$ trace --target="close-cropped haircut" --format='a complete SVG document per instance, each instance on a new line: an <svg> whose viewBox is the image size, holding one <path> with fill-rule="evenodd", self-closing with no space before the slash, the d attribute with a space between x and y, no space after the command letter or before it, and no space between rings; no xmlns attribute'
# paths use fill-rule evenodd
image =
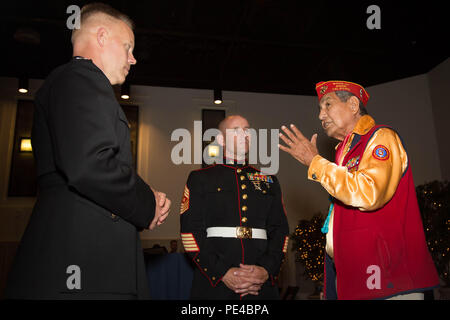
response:
<svg viewBox="0 0 450 320"><path fill-rule="evenodd" d="M110 17L114 19L120 20L127 24L133 31L134 27L134 22L125 14L115 9L109 5L100 2L91 3L86 5L81 8L80 15L80 24L82 25L87 19L95 14L101 13ZM73 43L74 36L79 30L73 28L72 35L72 41Z"/></svg>

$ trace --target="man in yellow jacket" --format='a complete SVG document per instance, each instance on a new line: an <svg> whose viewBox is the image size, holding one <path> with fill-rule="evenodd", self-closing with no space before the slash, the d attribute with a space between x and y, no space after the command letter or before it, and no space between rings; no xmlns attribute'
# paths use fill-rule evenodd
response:
<svg viewBox="0 0 450 320"><path fill-rule="evenodd" d="M375 124L375 120L367 114L365 107L369 98L368 94L362 86L348 81L327 81L316 84L320 110L319 118L327 135L341 141L336 148L335 163L331 162L319 155L316 145L317 134L309 141L293 124L290 129L282 127L286 135L279 135L287 145L279 148L289 153L301 163L308 166L308 179L319 182L330 195L332 199L328 216L322 230L326 235L325 282L325 298L330 299L386 299L390 298L413 299L423 299L423 291L428 290L438 285L439 281L435 267L427 248L408 156L401 139L395 130L387 126Z"/></svg>

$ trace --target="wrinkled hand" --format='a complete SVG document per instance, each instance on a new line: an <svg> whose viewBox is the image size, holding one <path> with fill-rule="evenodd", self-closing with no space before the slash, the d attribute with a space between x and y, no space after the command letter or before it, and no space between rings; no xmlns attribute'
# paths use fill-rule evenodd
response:
<svg viewBox="0 0 450 320"><path fill-rule="evenodd" d="M319 154L316 144L317 142L317 134L314 134L309 141L295 126L291 124L292 133L286 126L282 126L282 130L286 133L287 137L280 132L280 137L288 146L279 145L280 149L288 153L304 165L309 166L315 156Z"/></svg>
<svg viewBox="0 0 450 320"><path fill-rule="evenodd" d="M258 266L250 265L246 265L240 264L240 268L230 268L224 276L222 280L228 288L241 295L244 296L248 294L257 295L259 294L259 291L264 283L268 278L268 272L263 268Z"/></svg>
<svg viewBox="0 0 450 320"><path fill-rule="evenodd" d="M241 284L242 281L241 280L236 274L239 269L234 267L228 270L222 278L222 282L231 290L236 291Z"/></svg>
<svg viewBox="0 0 450 320"><path fill-rule="evenodd" d="M236 273L236 275L242 279L253 284L247 288L246 287L238 288L237 293L241 293L241 296L244 296L248 294L258 295L259 291L264 283L267 281L269 275L265 268L259 266L253 265L248 265L240 264L240 267Z"/></svg>
<svg viewBox="0 0 450 320"><path fill-rule="evenodd" d="M152 188L152 190L154 194L156 203L155 208L155 213L154 218L150 225L149 224L149 229L152 230L157 226L159 226L165 221L168 216L170 211L171 201L171 200L167 198L165 193L157 191Z"/></svg>

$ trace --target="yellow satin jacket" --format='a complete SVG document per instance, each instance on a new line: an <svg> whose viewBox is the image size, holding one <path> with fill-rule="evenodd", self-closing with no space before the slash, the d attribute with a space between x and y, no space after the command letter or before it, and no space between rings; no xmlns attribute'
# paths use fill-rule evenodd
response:
<svg viewBox="0 0 450 320"><path fill-rule="evenodd" d="M355 207L362 211L370 211L379 209L392 199L402 176L408 165L407 154L397 133L388 128L381 128L375 133L368 143L365 151L359 162L359 167L355 166L356 170L352 169L348 164L344 165L342 162L349 150L355 135L366 135L376 123L370 115L363 115L348 138L337 164L329 161L319 155L314 157L308 169L308 179L320 182L330 195L347 205ZM326 239L326 251L333 259L333 225L334 209L330 217ZM381 155L377 154L380 149Z"/></svg>

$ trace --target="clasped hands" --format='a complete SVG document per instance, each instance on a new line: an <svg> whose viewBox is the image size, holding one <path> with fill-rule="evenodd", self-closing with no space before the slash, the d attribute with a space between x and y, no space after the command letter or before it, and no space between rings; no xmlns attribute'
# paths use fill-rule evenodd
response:
<svg viewBox="0 0 450 320"><path fill-rule="evenodd" d="M159 226L165 221L168 216L170 211L171 201L171 200L167 198L165 193L157 191L152 188L151 188L154 194L156 202L155 209L155 213L153 221L149 224L149 229L152 230L157 226Z"/></svg>
<svg viewBox="0 0 450 320"><path fill-rule="evenodd" d="M248 265L240 264L239 268L234 267L229 269L222 279L225 285L236 293L241 294L242 297L249 294L258 295L261 288L268 278L268 272L262 267L254 265ZM292 132L283 125L282 129L288 137L280 134L281 139L286 143L288 147L279 145L280 150L287 152L304 165L309 166L314 156L318 154L316 143L317 139L317 133L309 140L293 125L291 125ZM149 226L149 230L153 230L156 226L160 226L166 219L170 211L171 201L167 198L165 193L157 191L152 188L156 200L155 215L153 220Z"/></svg>
<svg viewBox="0 0 450 320"><path fill-rule="evenodd" d="M268 273L265 268L259 266L253 265L248 265L240 264L239 268L234 267L229 269L223 277L222 281L228 288L232 290L236 293L241 294L242 297L248 294L258 295L261 288L263 284L267 281L268 277Z"/></svg>

